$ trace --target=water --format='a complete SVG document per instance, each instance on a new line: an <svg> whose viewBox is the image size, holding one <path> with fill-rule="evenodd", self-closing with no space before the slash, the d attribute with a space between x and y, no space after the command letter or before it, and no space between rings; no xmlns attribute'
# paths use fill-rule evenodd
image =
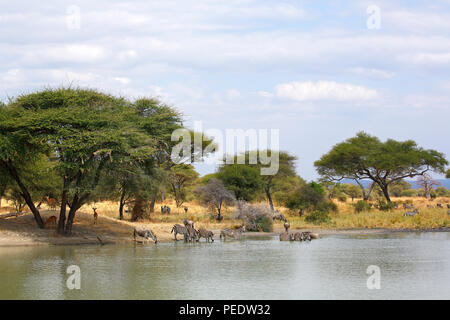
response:
<svg viewBox="0 0 450 320"><path fill-rule="evenodd" d="M281 242L275 237L258 238L209 244L162 243L157 245L103 246L79 246L0 248L0 299L7 299L450 299L450 233L397 233L378 235L332 235L307 243ZM81 270L81 290L69 290L66 285L68 265L78 265ZM369 290L366 283L369 276L366 272L368 265L380 266L381 273L380 289Z"/></svg>

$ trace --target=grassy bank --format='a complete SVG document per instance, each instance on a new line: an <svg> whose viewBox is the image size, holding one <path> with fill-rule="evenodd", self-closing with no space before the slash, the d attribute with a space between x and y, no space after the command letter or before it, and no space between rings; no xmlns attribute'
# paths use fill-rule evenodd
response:
<svg viewBox="0 0 450 320"><path fill-rule="evenodd" d="M234 209L230 208L223 210L224 219L220 224L212 219L210 210L193 203L186 203L189 212L185 213L183 208L177 208L170 202L163 203L172 207L170 215L160 213L159 209L161 204L157 205L155 213L151 214L149 219L133 223L129 221L130 216L126 213L123 221L118 220L118 203L104 202L82 207L76 217L73 236L69 238L58 236L54 228L42 230L37 228L31 214L27 213L21 216L4 219L0 219L0 246L8 245L63 244L90 244L131 242L134 226L144 226L153 230L157 235L159 241L172 241L173 236L170 232L173 224L180 223L186 218L194 221L197 228L202 227L214 231L217 238L221 229L240 225L241 221L234 219ZM305 218L308 213L301 217L295 212L290 211L285 208L277 208L288 220L292 229L323 230L323 233L328 233L332 230L367 230L374 229L397 230L424 230L450 228L450 218L447 213L446 203L450 203L450 198L439 198L431 201L421 198L395 198L396 202L412 201L419 210L419 214L413 217L405 217L403 208L390 211L382 211L375 209L366 212L356 213L352 204L358 201L336 202L339 209L337 213L329 213L330 221L322 224L314 224L306 222ZM52 211L44 207L42 214L45 219L53 215L58 215L58 211ZM96 207L99 214L98 224L93 225L92 206ZM279 232L284 227L282 222L274 222L274 231ZM4 207L0 209L0 213L10 212L13 208L9 207L7 202ZM436 208L437 203L443 204L445 208ZM433 206L433 208L427 208L427 204Z"/></svg>

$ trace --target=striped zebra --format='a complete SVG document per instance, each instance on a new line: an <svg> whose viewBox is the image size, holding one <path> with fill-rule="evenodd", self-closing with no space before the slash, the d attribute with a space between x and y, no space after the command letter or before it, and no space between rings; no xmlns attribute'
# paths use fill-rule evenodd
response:
<svg viewBox="0 0 450 320"><path fill-rule="evenodd" d="M187 228L178 224L175 224L172 229L171 232L172 233L174 233L174 240L177 241L178 241L177 236L177 234L181 234L184 236L184 240L187 241L189 236Z"/></svg>
<svg viewBox="0 0 450 320"><path fill-rule="evenodd" d="M211 241L214 242L213 236L214 236L213 232L202 228L201 228L197 231L198 233L198 239L202 238L202 237L206 239L207 242Z"/></svg>
<svg viewBox="0 0 450 320"><path fill-rule="evenodd" d="M220 238L222 241L222 236L225 241L227 237L228 237L236 239L239 239L242 235L243 232L245 232L245 226L241 226L241 227L235 230L232 230L228 228L223 229L220 234Z"/></svg>
<svg viewBox="0 0 450 320"><path fill-rule="evenodd" d="M141 228L135 228L133 234L135 242L136 240L136 236L140 236L146 239L146 240L151 239L153 240L156 245L158 243L157 238L155 234L149 229Z"/></svg>

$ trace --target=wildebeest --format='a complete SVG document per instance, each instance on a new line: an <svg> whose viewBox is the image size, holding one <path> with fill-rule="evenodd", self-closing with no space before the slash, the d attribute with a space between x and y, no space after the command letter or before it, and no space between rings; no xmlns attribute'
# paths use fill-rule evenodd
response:
<svg viewBox="0 0 450 320"><path fill-rule="evenodd" d="M417 213L418 215L418 209L416 209L410 212L406 212L404 216L410 216L414 217Z"/></svg>
<svg viewBox="0 0 450 320"><path fill-rule="evenodd" d="M242 235L243 232L245 232L245 226L241 226L240 228L233 230L226 228L221 231L220 236L221 241L223 236L224 240L226 240L226 237L230 237L235 239L239 239Z"/></svg>
<svg viewBox="0 0 450 320"><path fill-rule="evenodd" d="M161 213L163 214L165 213L170 214L171 209L170 208L169 206L165 205L163 206L161 206Z"/></svg>
<svg viewBox="0 0 450 320"><path fill-rule="evenodd" d="M197 231L198 233L198 237L199 239L203 237L204 238L205 238L208 243L211 239L211 241L214 242L213 236L214 236L213 232L202 228L201 228Z"/></svg>
<svg viewBox="0 0 450 320"><path fill-rule="evenodd" d="M275 215L272 217L273 221L277 220L287 222L287 219L281 214L277 214L279 215Z"/></svg>
<svg viewBox="0 0 450 320"><path fill-rule="evenodd" d="M184 207L184 212L187 213L188 211L188 207Z"/></svg>
<svg viewBox="0 0 450 320"><path fill-rule="evenodd" d="M172 229L171 232L172 233L174 233L174 240L177 241L177 234L181 234L184 236L184 240L187 241L188 239L188 233L187 228L178 224L175 224Z"/></svg>
<svg viewBox="0 0 450 320"><path fill-rule="evenodd" d="M290 224L287 222L285 222L284 225L285 230L287 233L290 227Z"/></svg>
<svg viewBox="0 0 450 320"><path fill-rule="evenodd" d="M149 229L143 228L135 228L133 233L134 239L136 242L136 237L137 235L146 239L146 240L151 239L153 240L156 245L157 243L157 238L155 234Z"/></svg>

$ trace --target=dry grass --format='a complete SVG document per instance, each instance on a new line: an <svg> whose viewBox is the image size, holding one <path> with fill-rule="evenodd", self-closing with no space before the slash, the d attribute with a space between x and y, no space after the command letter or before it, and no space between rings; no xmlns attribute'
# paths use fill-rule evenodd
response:
<svg viewBox="0 0 450 320"><path fill-rule="evenodd" d="M160 214L160 203L155 206L156 212L151 214L149 218L138 222L130 222L130 215L126 213L123 221L118 219L118 204L113 202L103 202L85 206L81 208L76 217L73 229L74 235L70 238L58 236L54 229L37 229L31 213L16 218L0 219L0 245L51 244L98 243L97 236L106 242L128 242L132 240L133 227L144 226L154 231L160 241L171 241L174 235L170 233L172 226L176 223L181 223L184 218L193 220L197 228L202 227L214 231L217 237L219 230L240 225L240 221L233 219L234 208L228 208L223 211L224 219L220 224L211 218L211 211L195 203L187 203L188 213L185 213L183 208L176 208L173 202L168 201L163 204L171 206L171 215ZM379 229L410 229L414 230L444 228L450 228L450 218L447 213L446 203L450 203L450 198L439 198L432 201L422 198L405 198L392 199L398 202L412 201L419 210L419 214L413 217L404 217L405 210L401 209L385 212L374 209L367 212L355 213L352 202L336 202L339 208L338 213L330 213L331 222L319 225L315 225L305 222L305 216L299 217L297 213L281 207L276 208L288 219L292 229ZM44 220L52 215L58 216L58 211L51 211L43 205L41 212ZM9 203L3 201L0 213L11 212L13 211ZM99 214L98 223L94 226L92 209L95 205ZM283 223L275 222L274 228L277 232L283 228ZM442 203L444 208L436 208L436 203ZM431 204L433 208L426 207Z"/></svg>
<svg viewBox="0 0 450 320"><path fill-rule="evenodd" d="M393 201L398 202L413 202L415 207L419 209L419 214L413 217L405 217L404 214L407 211L401 208L391 211L382 211L375 209L366 212L356 213L353 208L351 200L344 203L340 202L335 202L338 206L338 213L330 213L331 223L320 224L320 228L344 229L365 228L409 229L427 229L446 228L450 227L450 217L448 216L446 204L450 202L450 198L438 198L431 201L426 199L417 197L414 198L406 197L394 198ZM296 214L280 207L280 210L286 217L289 221L291 227L296 229L318 227L314 225L305 222L305 216L300 217ZM436 208L437 203L443 204L445 208ZM427 208L427 205L432 205L434 208ZM355 199L354 204L359 199ZM279 228L283 225L279 223Z"/></svg>

